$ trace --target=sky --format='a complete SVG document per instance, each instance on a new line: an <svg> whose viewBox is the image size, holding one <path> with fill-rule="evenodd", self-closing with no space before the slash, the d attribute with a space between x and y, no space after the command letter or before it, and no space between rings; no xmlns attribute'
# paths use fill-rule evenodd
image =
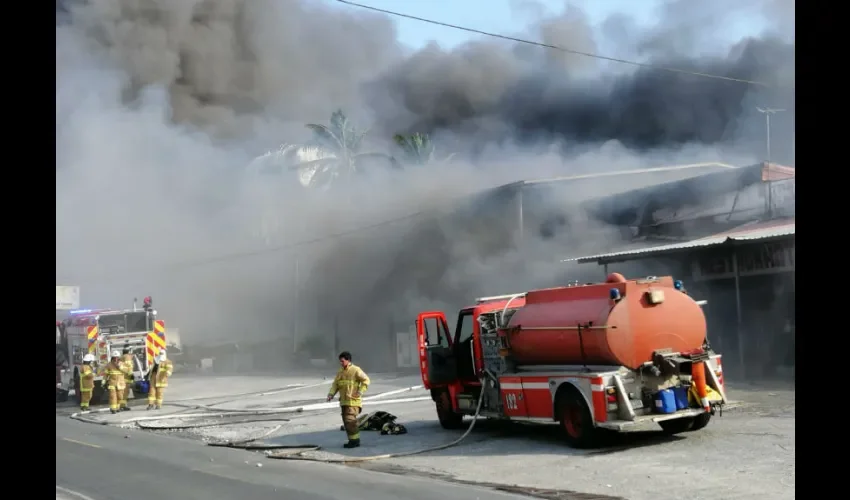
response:
<svg viewBox="0 0 850 500"><path fill-rule="evenodd" d="M652 25L662 0L581 0L569 2L562 0L353 0L360 4L505 35L517 34L537 16L561 12L566 4L581 6L594 24L600 23L613 14L622 13L634 18L641 24ZM434 41L445 48L450 48L480 36L472 33L403 18L395 18L400 41L414 50ZM736 40L747 34L757 34L763 29L764 23L756 9L743 5L730 15L725 32L716 35ZM352 9L356 7L342 5L341 8ZM604 41L600 41L600 48L605 48ZM605 55L617 56L607 52Z"/></svg>

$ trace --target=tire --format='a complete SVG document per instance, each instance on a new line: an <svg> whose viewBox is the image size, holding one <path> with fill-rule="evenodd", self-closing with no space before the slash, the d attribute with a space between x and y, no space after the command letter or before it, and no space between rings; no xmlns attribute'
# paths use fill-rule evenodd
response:
<svg viewBox="0 0 850 500"><path fill-rule="evenodd" d="M104 387L102 383L96 381L94 387L92 391L92 397L90 401L90 405L96 405L100 403L105 391Z"/></svg>
<svg viewBox="0 0 850 500"><path fill-rule="evenodd" d="M75 368L74 373L74 380L75 402L79 405L81 401L80 378L78 369Z"/></svg>
<svg viewBox="0 0 850 500"><path fill-rule="evenodd" d="M556 417L561 426L567 444L574 448L591 448L599 444L599 431L594 425L590 409L584 399L578 391L569 386L556 397Z"/></svg>
<svg viewBox="0 0 850 500"><path fill-rule="evenodd" d="M440 392L435 396L435 401L438 418L441 425L444 429L451 430L461 429L463 426L463 415L454 412L449 392L446 390Z"/></svg>
<svg viewBox="0 0 850 500"><path fill-rule="evenodd" d="M702 429L707 426L711 419L712 414L708 413L704 413L694 417L692 427L688 430L693 431L697 431Z"/></svg>
<svg viewBox="0 0 850 500"><path fill-rule="evenodd" d="M671 435L679 434L691 430L694 423L695 417L685 417L676 419L659 422L660 426L665 433Z"/></svg>

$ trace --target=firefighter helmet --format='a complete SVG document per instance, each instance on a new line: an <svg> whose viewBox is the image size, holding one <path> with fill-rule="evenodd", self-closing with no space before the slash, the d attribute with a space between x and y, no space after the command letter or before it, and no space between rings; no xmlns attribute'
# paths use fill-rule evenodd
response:
<svg viewBox="0 0 850 500"><path fill-rule="evenodd" d="M113 350L111 353L111 357L114 358L120 358L121 355L119 351L117 350Z"/></svg>
<svg viewBox="0 0 850 500"><path fill-rule="evenodd" d="M83 362L93 362L95 359L94 355L90 353L88 353L84 355L82 359Z"/></svg>

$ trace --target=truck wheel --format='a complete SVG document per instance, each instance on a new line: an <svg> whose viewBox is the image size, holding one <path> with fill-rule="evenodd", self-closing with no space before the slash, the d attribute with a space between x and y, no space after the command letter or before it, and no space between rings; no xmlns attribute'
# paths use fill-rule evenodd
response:
<svg viewBox="0 0 850 500"><path fill-rule="evenodd" d="M590 410L583 397L575 389L567 389L557 397L556 416L564 432L567 443L573 448L590 448L597 444L598 431L594 425Z"/></svg>
<svg viewBox="0 0 850 500"><path fill-rule="evenodd" d="M75 395L74 399L77 404L81 404L81 397L80 382L79 371L75 367L74 374L74 387Z"/></svg>
<svg viewBox="0 0 850 500"><path fill-rule="evenodd" d="M444 390L439 393L435 399L436 408L440 424L444 429L451 430L459 429L463 427L463 415L455 413L452 406L451 398L449 392Z"/></svg>
<svg viewBox="0 0 850 500"><path fill-rule="evenodd" d="M694 417L687 417L670 420L662 421L658 423L662 429L666 434L673 435L685 432L691 430L694 423Z"/></svg>
<svg viewBox="0 0 850 500"><path fill-rule="evenodd" d="M95 405L99 404L105 391L102 383L96 381L94 387L92 391L92 397L90 401L90 405Z"/></svg>
<svg viewBox="0 0 850 500"><path fill-rule="evenodd" d="M692 426L689 431L696 431L701 429L707 426L710 421L712 415L709 413L704 413L694 417Z"/></svg>

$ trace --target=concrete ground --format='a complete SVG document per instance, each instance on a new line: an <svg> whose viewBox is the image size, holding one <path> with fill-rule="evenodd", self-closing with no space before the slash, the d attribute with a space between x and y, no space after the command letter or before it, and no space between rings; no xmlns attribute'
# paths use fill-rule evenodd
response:
<svg viewBox="0 0 850 500"><path fill-rule="evenodd" d="M576 498L573 492L634 500L687 497L694 499L790 499L795 497L795 394L793 385L729 385L729 397L742 404L713 418L707 429L670 438L655 431L630 433L613 437L607 448L589 451L573 450L560 442L557 430L550 426L507 425L481 421L468 438L454 448L410 457L390 458L357 466L379 471L444 478L456 481L518 486L544 498ZM158 412L129 412L95 417L117 424L132 418L171 414L174 418L145 422L141 425L174 426L186 424L225 424L211 427L158 431L206 441L244 440L263 437L258 443L321 446L322 450L305 454L317 458L335 458L407 452L436 446L456 440L464 431L446 431L438 426L432 401L391 403L396 399L429 396L422 388L364 402L364 411L384 410L394 414L409 430L405 436L382 436L376 432L363 432L363 447L347 451L340 448L345 439L337 408L274 416L290 421L257 421L260 417L245 415L230 416L233 410L262 410L323 402L330 382L317 375L302 377L196 377L174 378L164 409ZM368 397L421 384L419 377L374 374ZM222 417L184 418L180 414L220 411L229 415ZM230 422L247 419L254 422L226 425ZM203 411L185 406L205 405Z"/></svg>

